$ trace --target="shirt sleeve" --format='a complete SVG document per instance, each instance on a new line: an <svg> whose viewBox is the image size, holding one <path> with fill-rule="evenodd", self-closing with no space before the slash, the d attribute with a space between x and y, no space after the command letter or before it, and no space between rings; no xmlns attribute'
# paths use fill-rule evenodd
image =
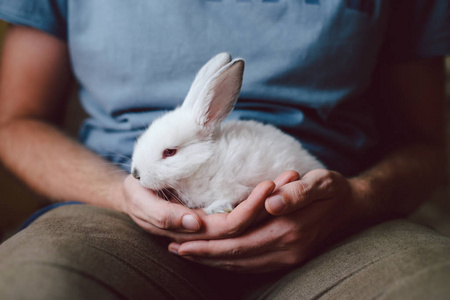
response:
<svg viewBox="0 0 450 300"><path fill-rule="evenodd" d="M32 27L48 33L60 39L65 40L67 39L67 0L0 0L0 18L9 23Z"/></svg>
<svg viewBox="0 0 450 300"><path fill-rule="evenodd" d="M437 56L450 55L450 1L446 0L396 0L390 2L391 7L385 42L381 52L383 60L390 62L397 61L402 61Z"/></svg>

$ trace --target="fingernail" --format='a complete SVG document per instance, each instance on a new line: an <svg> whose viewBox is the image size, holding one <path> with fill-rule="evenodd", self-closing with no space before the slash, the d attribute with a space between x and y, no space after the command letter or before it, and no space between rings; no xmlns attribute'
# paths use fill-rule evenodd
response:
<svg viewBox="0 0 450 300"><path fill-rule="evenodd" d="M170 245L169 246L169 251L174 254L177 254L178 256L178 250L180 246L179 244L173 243Z"/></svg>
<svg viewBox="0 0 450 300"><path fill-rule="evenodd" d="M277 195L270 197L268 200L268 205L270 209L274 212L281 212L285 209L286 205L284 200L282 196L278 195Z"/></svg>
<svg viewBox="0 0 450 300"><path fill-rule="evenodd" d="M184 215L182 219L182 224L185 229L193 231L198 231L200 227L200 225L195 217L191 215L187 214L188 215Z"/></svg>

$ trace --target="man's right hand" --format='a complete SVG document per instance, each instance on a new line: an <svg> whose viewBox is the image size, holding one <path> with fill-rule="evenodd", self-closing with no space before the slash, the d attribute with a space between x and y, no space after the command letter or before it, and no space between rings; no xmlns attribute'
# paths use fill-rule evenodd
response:
<svg viewBox="0 0 450 300"><path fill-rule="evenodd" d="M201 227L201 219L197 213L201 213L200 209L195 211L181 204L171 202L161 198L154 192L142 186L132 175L128 175L123 182L124 204L122 210L132 218L136 224L145 230L153 234L163 236L170 237L175 232L197 232Z"/></svg>

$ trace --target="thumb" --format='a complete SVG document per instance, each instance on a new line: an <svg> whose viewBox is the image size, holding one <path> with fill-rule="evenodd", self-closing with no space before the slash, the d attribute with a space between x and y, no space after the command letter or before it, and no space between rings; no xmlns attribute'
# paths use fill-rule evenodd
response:
<svg viewBox="0 0 450 300"><path fill-rule="evenodd" d="M314 170L304 175L302 179L288 183L281 187L268 198L266 200L265 207L268 212L273 215L283 215L304 207L314 201L328 198L332 196L332 189L330 189L328 184L323 184L328 175L328 171L322 170Z"/></svg>

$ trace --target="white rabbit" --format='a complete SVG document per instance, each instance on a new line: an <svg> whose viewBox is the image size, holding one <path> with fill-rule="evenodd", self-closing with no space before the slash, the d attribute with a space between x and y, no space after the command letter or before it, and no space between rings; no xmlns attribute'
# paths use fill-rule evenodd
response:
<svg viewBox="0 0 450 300"><path fill-rule="evenodd" d="M206 213L229 212L241 201L247 198L256 185L265 180L273 180L286 170L295 170L301 175L313 169L325 167L304 149L297 140L274 127L253 121L232 121L222 122L232 111L240 93L244 68L244 59L232 59L228 53L222 53L217 55L204 65L197 75L182 106L155 120L136 142L132 159L132 174L145 187L155 191L170 190L176 194L179 201L191 208L203 208Z"/></svg>

